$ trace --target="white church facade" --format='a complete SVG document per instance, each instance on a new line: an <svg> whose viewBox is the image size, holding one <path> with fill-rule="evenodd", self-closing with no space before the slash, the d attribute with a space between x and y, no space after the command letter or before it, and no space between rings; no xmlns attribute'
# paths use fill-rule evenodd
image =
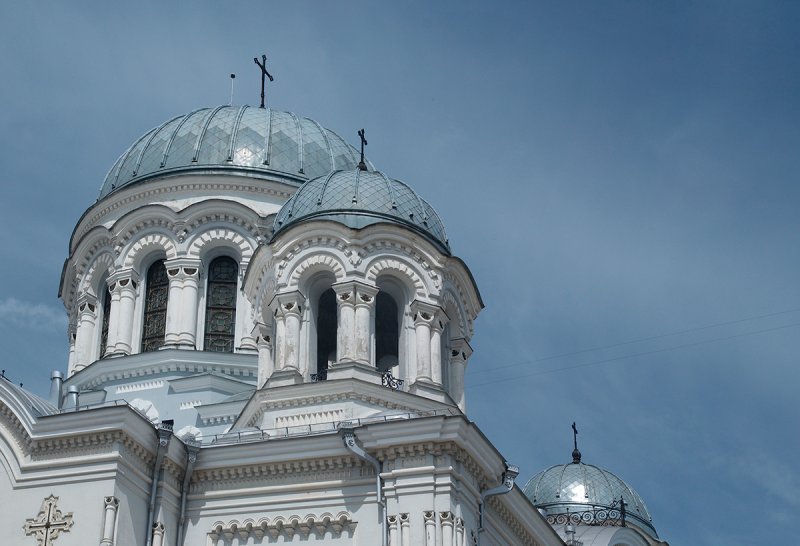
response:
<svg viewBox="0 0 800 546"><path fill-rule="evenodd" d="M407 185L378 170L339 135L308 118L266 108L222 106L195 110L164 122L133 143L108 172L97 201L86 210L74 229L58 292L69 316L67 373L53 372L49 401L0 379L0 499L4 544L55 546L233 546L280 544L435 546L596 544L638 546L662 544L641 498L618 477L577 460L542 471L523 489L513 483L518 471L467 417L464 385L475 322L484 304L467 264L452 254L444 226L432 206Z"/></svg>

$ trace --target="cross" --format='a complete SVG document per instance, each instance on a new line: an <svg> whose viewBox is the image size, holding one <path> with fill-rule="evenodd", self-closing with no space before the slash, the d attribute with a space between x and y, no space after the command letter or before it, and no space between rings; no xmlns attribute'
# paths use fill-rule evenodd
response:
<svg viewBox="0 0 800 546"><path fill-rule="evenodd" d="M574 449L577 450L577 436L578 432L576 427L576 423L574 422L573 421L572 426L574 441Z"/></svg>
<svg viewBox="0 0 800 546"><path fill-rule="evenodd" d="M53 542L61 532L68 532L73 523L72 513L62 515L61 511L57 509L56 505L58 497L52 495L44 499L41 506L39 514L34 518L27 519L23 528L27 537L35 534L40 546L52 546Z"/></svg>
<svg viewBox="0 0 800 546"><path fill-rule="evenodd" d="M262 55L262 60L263 61L259 62L258 58L254 58L254 62L260 67L261 71L261 101L260 108L265 108L265 75L271 82L275 80L272 75L267 71L266 66L266 62L267 58L266 55Z"/></svg>
<svg viewBox="0 0 800 546"><path fill-rule="evenodd" d="M366 171L367 169L365 162L364 153L364 148L368 143L365 137L365 131L362 127L358 132L361 142L360 163L359 161L358 168L363 171Z"/></svg>

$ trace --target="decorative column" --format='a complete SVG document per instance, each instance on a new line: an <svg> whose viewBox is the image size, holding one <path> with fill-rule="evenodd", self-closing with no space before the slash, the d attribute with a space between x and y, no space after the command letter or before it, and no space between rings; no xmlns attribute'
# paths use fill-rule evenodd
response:
<svg viewBox="0 0 800 546"><path fill-rule="evenodd" d="M400 525L400 530L401 542L402 546L411 546L410 523L410 518L408 513L402 513L399 515Z"/></svg>
<svg viewBox="0 0 800 546"><path fill-rule="evenodd" d="M75 322L70 321L67 330L69 350L68 355L68 376L71 376L74 372L76 353L76 335L77 327Z"/></svg>
<svg viewBox="0 0 800 546"><path fill-rule="evenodd" d="M93 349L93 345L95 337L95 327L97 316L97 301L96 297L87 293L83 293L78 300L78 313L76 337L76 355L74 365L74 372L80 371L92 362Z"/></svg>
<svg viewBox="0 0 800 546"><path fill-rule="evenodd" d="M434 319L431 329L431 341L430 345L431 363L431 378L434 383L441 386L443 383L442 379L443 365L443 361L441 352L442 340L442 333L449 319L445 313L440 310L438 317Z"/></svg>
<svg viewBox="0 0 800 546"><path fill-rule="evenodd" d="M425 511L423 514L424 525L425 531L425 546L436 546L436 515L435 511Z"/></svg>
<svg viewBox="0 0 800 546"><path fill-rule="evenodd" d="M165 533L165 527L162 522L158 522L153 525L152 536L152 546L163 546L164 537Z"/></svg>
<svg viewBox="0 0 800 546"><path fill-rule="evenodd" d="M116 280L109 279L107 282L110 296L110 301L108 321L108 333L106 343L105 351L107 355L114 353L117 341L117 332L115 326L119 323L120 305L120 295L121 291Z"/></svg>
<svg viewBox="0 0 800 546"><path fill-rule="evenodd" d="M454 520L452 512L448 511L444 511L439 514L442 530L442 546L454 546Z"/></svg>
<svg viewBox="0 0 800 546"><path fill-rule="evenodd" d="M258 343L257 339L259 336L256 329L257 327L253 317L253 309L248 299L237 294L237 324L241 315L242 333L240 347L243 352L251 352L258 351ZM243 265L241 271L247 266Z"/></svg>
<svg viewBox="0 0 800 546"><path fill-rule="evenodd" d="M114 542L115 530L119 500L113 496L108 496L104 498L104 514L102 534L102 538L100 542L100 546L113 546Z"/></svg>
<svg viewBox="0 0 800 546"><path fill-rule="evenodd" d="M351 282L334 284L332 287L335 291L338 310L337 343L337 362L350 361L355 360L355 316L356 294L355 283Z"/></svg>
<svg viewBox="0 0 800 546"><path fill-rule="evenodd" d="M182 284L180 303L181 310L180 317L180 326L178 340L179 347L186 349L196 349L197 343L197 323L198 303L199 273L201 264L199 260L191 261L185 260L181 267L180 273Z"/></svg>
<svg viewBox="0 0 800 546"><path fill-rule="evenodd" d="M109 283L116 282L115 290L119 295L119 309L116 319L116 324L109 322L109 332L113 331L116 342L112 353L119 355L128 355L132 353L133 324L134 318L138 276L132 269L116 271L109 279Z"/></svg>
<svg viewBox="0 0 800 546"><path fill-rule="evenodd" d="M456 517L455 522L455 546L465 546L464 539L464 520L460 517Z"/></svg>
<svg viewBox="0 0 800 546"><path fill-rule="evenodd" d="M274 297L277 304L278 333L280 348L280 359L277 363L277 369L291 369L299 371L300 329L302 309L305 299L301 292L294 291L287 293L279 294Z"/></svg>
<svg viewBox="0 0 800 546"><path fill-rule="evenodd" d="M451 375L450 390L450 394L462 412L466 412L465 395L465 373L468 360L472 353L472 349L466 339L460 338L451 341L450 364Z"/></svg>
<svg viewBox="0 0 800 546"><path fill-rule="evenodd" d="M389 546L399 546L398 537L398 519L396 515L391 515L387 517L389 532Z"/></svg>
<svg viewBox="0 0 800 546"><path fill-rule="evenodd" d="M375 303L375 298L379 288L360 283L355 283L356 287L355 310L355 343L354 360L367 364L371 364L371 357L372 349L371 336Z"/></svg>
<svg viewBox="0 0 800 546"><path fill-rule="evenodd" d="M182 308L181 295L182 287L181 267L177 260L169 260L164 262L169 283L165 328L164 348L175 348L179 343L180 319Z"/></svg>
<svg viewBox="0 0 800 546"><path fill-rule="evenodd" d="M414 316L417 358L417 380L422 379L432 380L431 367L431 332L439 307L416 300L411 305L411 310Z"/></svg>
<svg viewBox="0 0 800 546"><path fill-rule="evenodd" d="M273 357L271 334L272 328L262 323L258 323L253 330L257 338L258 356L258 381L257 388L261 388L267 380L272 374L275 368Z"/></svg>

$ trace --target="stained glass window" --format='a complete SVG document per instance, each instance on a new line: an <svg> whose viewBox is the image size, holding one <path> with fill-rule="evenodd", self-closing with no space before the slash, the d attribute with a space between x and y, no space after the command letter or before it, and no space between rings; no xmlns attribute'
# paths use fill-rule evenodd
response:
<svg viewBox="0 0 800 546"><path fill-rule="evenodd" d="M142 339L142 352L153 351L164 345L166 318L169 288L169 282L163 259L152 264L148 270L146 280L146 289Z"/></svg>
<svg viewBox="0 0 800 546"><path fill-rule="evenodd" d="M225 352L233 352L234 348L238 268L236 261L229 257L220 257L213 260L209 267L206 301L204 349L208 351Z"/></svg>
<svg viewBox="0 0 800 546"><path fill-rule="evenodd" d="M104 358L106 351L106 346L108 341L109 321L111 301L111 295L107 286L103 292L102 301L102 312L101 337L99 351L99 358Z"/></svg>

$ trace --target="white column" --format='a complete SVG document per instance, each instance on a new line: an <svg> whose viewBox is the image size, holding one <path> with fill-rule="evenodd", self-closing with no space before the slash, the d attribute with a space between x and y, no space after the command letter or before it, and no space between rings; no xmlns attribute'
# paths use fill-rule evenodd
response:
<svg viewBox="0 0 800 546"><path fill-rule="evenodd" d="M113 329L115 333L116 343L113 352L117 354L128 355L132 353L133 326L137 287L137 279L134 270L116 272L113 277L117 284L117 290L119 290L119 312L117 318L117 325L109 323L109 330Z"/></svg>
<svg viewBox="0 0 800 546"><path fill-rule="evenodd" d="M442 358L441 350L442 342L442 333L448 320L447 316L443 311L439 311L432 322L431 329L431 340L430 344L431 364L431 378L434 383L442 386L443 368L444 362Z"/></svg>
<svg viewBox="0 0 800 546"><path fill-rule="evenodd" d="M389 532L389 546L399 546L398 537L398 519L396 515L391 515L387 517Z"/></svg>
<svg viewBox="0 0 800 546"><path fill-rule="evenodd" d="M115 350L117 339L117 332L115 327L119 322L121 288L118 285L118 281L109 279L108 286L110 297L109 316L107 317L108 323L108 332L105 350L107 355L112 354Z"/></svg>
<svg viewBox="0 0 800 546"><path fill-rule="evenodd" d="M166 315L165 336L164 347L175 347L179 344L182 309L181 292L182 294L182 280L180 264L173 260L165 261L165 266L169 283L168 292L168 298Z"/></svg>
<svg viewBox="0 0 800 546"><path fill-rule="evenodd" d="M164 543L165 528L164 524L161 522L156 522L153 526L152 546L164 546L163 541Z"/></svg>
<svg viewBox="0 0 800 546"><path fill-rule="evenodd" d="M87 294L83 294L78 301L78 316L76 336L76 355L74 365L74 372L80 371L92 362L93 349L93 345L95 337L95 327L97 316L97 300L93 295Z"/></svg>
<svg viewBox="0 0 800 546"><path fill-rule="evenodd" d="M272 374L275 368L273 357L272 344L272 328L265 324L259 323L253 330L258 332L257 338L258 356L258 381L257 388L261 388L267 380Z"/></svg>
<svg viewBox="0 0 800 546"><path fill-rule="evenodd" d="M458 517L455 520L455 546L465 546L464 539L464 523L462 518Z"/></svg>
<svg viewBox="0 0 800 546"><path fill-rule="evenodd" d="M355 360L355 302L356 296L354 282L336 284L332 287L336 293L338 312L337 337L337 362L350 361Z"/></svg>
<svg viewBox="0 0 800 546"><path fill-rule="evenodd" d="M451 398L455 401L462 412L466 412L465 395L465 376L466 368L469 357L472 353L472 349L465 339L461 338L451 341L450 365L451 371L451 375L450 392Z"/></svg>
<svg viewBox="0 0 800 546"><path fill-rule="evenodd" d="M258 350L257 335L254 335L256 325L253 318L253 311L248 299L239 292L237 295L237 322L241 316L242 329L241 329L242 335L240 345L243 352L250 352Z"/></svg>
<svg viewBox="0 0 800 546"><path fill-rule="evenodd" d="M75 323L70 323L68 326L68 343L69 347L68 360L68 376L71 376L74 372L76 353L76 333L77 327Z"/></svg>
<svg viewBox="0 0 800 546"><path fill-rule="evenodd" d="M452 512L448 511L439 513L442 530L442 546L454 546L454 522Z"/></svg>
<svg viewBox="0 0 800 546"><path fill-rule="evenodd" d="M415 335L416 339L417 365L417 379L423 379L432 380L431 367L431 331L438 309L438 307L415 300L411 305L411 309L414 316Z"/></svg>
<svg viewBox="0 0 800 546"><path fill-rule="evenodd" d="M360 283L356 283L355 314L355 342L354 359L359 362L371 364L372 332L372 328L375 304L375 297L378 292L378 288Z"/></svg>
<svg viewBox="0 0 800 546"><path fill-rule="evenodd" d="M102 537L100 542L100 546L113 546L114 542L115 530L119 500L113 496L104 497L104 516L102 533Z"/></svg>
<svg viewBox="0 0 800 546"><path fill-rule="evenodd" d="M400 528L401 542L402 546L411 546L410 523L409 513L401 513L399 517L400 521Z"/></svg>
<svg viewBox="0 0 800 546"><path fill-rule="evenodd" d="M423 515L425 531L425 546L436 546L436 528L435 511L425 511Z"/></svg>
<svg viewBox="0 0 800 546"><path fill-rule="evenodd" d="M285 369L290 368L299 371L300 364L299 360L300 346L300 330L302 309L305 299L300 292L295 291L287 293L279 294L275 296L278 314L276 318L278 329L277 335L280 348L280 354L279 369Z"/></svg>
<svg viewBox="0 0 800 546"><path fill-rule="evenodd" d="M190 349L197 349L197 323L199 278L200 260L192 261L184 260L181 266L180 277L181 282L180 311L180 326L178 338L178 343L181 348Z"/></svg>

